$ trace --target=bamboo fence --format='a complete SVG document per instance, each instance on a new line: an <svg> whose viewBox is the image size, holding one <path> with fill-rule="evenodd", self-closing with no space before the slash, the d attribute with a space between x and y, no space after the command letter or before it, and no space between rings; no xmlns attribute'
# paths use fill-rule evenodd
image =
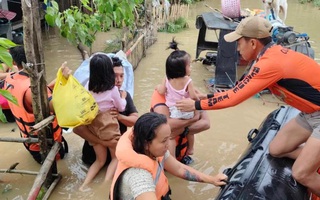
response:
<svg viewBox="0 0 320 200"><path fill-rule="evenodd" d="M166 9L164 5L162 3L162 5L154 7L153 8L153 16L157 24L159 30L160 29L165 28L166 24L169 22L173 22L179 18L181 17L186 18L188 18L189 10L189 5L187 4L174 4L170 5L169 9L169 13L166 12Z"/></svg>

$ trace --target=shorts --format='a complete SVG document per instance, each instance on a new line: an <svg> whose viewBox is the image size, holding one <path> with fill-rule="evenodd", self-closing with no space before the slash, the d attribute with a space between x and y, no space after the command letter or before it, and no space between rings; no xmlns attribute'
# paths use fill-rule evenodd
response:
<svg viewBox="0 0 320 200"><path fill-rule="evenodd" d="M95 135L99 138L103 140L111 140L116 137L121 136L119 128L119 125L118 120L111 115L109 109L108 111L100 112L98 114L95 119L90 123L92 124L87 125L88 129Z"/></svg>
<svg viewBox="0 0 320 200"><path fill-rule="evenodd" d="M312 132L311 137L313 137L319 139L320 139L320 111L317 111L309 114L302 112L300 112L296 118L296 122L303 127L311 132Z"/></svg>
<svg viewBox="0 0 320 200"><path fill-rule="evenodd" d="M179 110L178 110L176 106L173 106L169 108L170 114L170 118L181 119L192 119L194 117L194 113L193 111L189 112L183 112Z"/></svg>

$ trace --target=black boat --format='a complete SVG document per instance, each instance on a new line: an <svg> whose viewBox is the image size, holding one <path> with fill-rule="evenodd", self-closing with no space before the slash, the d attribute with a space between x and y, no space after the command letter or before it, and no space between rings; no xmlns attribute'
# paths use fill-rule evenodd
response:
<svg viewBox="0 0 320 200"><path fill-rule="evenodd" d="M268 148L269 144L282 126L299 113L297 109L287 106L281 106L280 108L272 112L267 116L258 129L251 130L248 134L248 138L249 144L247 149L233 168L227 168L224 172L229 178L227 186L222 187L218 195L215 199L218 200L308 200L310 197L307 188L295 181L292 176L292 170L293 160L286 158L275 158L270 155Z"/></svg>

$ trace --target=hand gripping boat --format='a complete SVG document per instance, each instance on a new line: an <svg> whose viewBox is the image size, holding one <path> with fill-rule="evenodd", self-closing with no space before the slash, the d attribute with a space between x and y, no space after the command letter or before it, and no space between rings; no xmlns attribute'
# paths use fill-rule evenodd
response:
<svg viewBox="0 0 320 200"><path fill-rule="evenodd" d="M269 144L282 126L299 113L299 111L289 106L281 106L280 108L270 113L262 123L258 129L251 130L248 134L249 146L242 156L233 168L227 168L224 172L229 178L227 186L222 187L218 195L215 199L218 200L306 200L310 199L310 194L306 188L293 179L291 168L293 164L293 160L286 158L275 158L270 155L268 148Z"/></svg>

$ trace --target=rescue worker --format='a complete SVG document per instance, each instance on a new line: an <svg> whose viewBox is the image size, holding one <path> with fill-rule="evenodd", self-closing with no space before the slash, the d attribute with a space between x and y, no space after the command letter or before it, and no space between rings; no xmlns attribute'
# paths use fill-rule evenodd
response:
<svg viewBox="0 0 320 200"><path fill-rule="evenodd" d="M295 159L292 169L292 175L298 182L307 187L316 195L320 196L320 176L317 172L320 165L320 65L311 58L301 53L289 49L280 45L276 45L272 42L271 33L273 28L269 21L261 17L253 16L242 20L234 31L224 36L224 39L228 42L238 41L237 49L243 58L247 61L252 61L253 65L247 75L241 80L231 89L224 92L216 93L212 94L210 98L204 100L196 101L189 99L181 100L175 104L182 111L223 109L234 106L253 96L262 90L267 88L277 97L289 105L301 111L298 115L281 128L278 133L270 144L269 148L270 154L276 157L287 157Z"/></svg>
<svg viewBox="0 0 320 200"><path fill-rule="evenodd" d="M38 138L37 134L30 134L30 127L35 125L35 119L32 108L32 98L30 86L30 79L28 74L23 70L22 62L27 63L24 48L23 46L17 46L10 49L10 53L12 56L15 65L18 67L19 71L10 74L6 77L5 82L5 88L17 99L18 105L15 104L9 101L9 106L17 124L20 130L21 137L26 138ZM61 147L57 156L57 158L63 158L68 149L66 141L62 138L62 129L57 123L56 119L51 124L53 133L46 136L51 137L56 141L60 142L64 141L64 146ZM41 164L42 160L40 153L40 148L38 143L23 143L26 148L37 162ZM51 90L48 88L49 101L51 98ZM52 82L50 85L54 85Z"/></svg>

